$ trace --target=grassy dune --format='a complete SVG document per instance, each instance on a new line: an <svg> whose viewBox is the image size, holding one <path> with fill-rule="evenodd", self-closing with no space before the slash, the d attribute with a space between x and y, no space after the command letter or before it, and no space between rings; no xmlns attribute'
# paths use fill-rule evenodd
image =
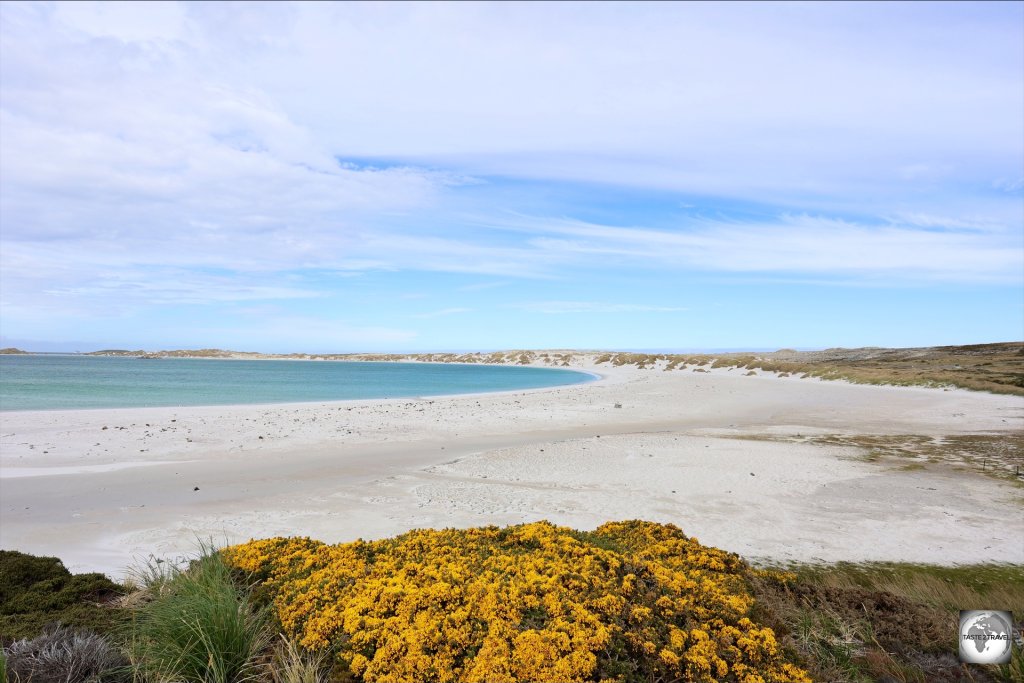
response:
<svg viewBox="0 0 1024 683"><path fill-rule="evenodd" d="M899 385L947 386L1024 396L1024 342L981 345L892 349L836 349L800 352L787 350L758 354L737 353L713 355L647 354L602 354L597 361L618 365L633 365L641 368L661 365L668 370L690 367L731 367L826 379L839 379L857 383Z"/></svg>

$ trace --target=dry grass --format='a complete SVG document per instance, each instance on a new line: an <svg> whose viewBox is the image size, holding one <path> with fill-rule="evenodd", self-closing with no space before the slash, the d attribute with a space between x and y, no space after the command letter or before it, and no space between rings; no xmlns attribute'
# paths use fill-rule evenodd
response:
<svg viewBox="0 0 1024 683"><path fill-rule="evenodd" d="M272 683L323 683L327 678L327 670L330 662L326 652L312 653L305 650L295 643L280 635L280 639L276 644L268 669Z"/></svg>
<svg viewBox="0 0 1024 683"><path fill-rule="evenodd" d="M1012 565L983 565L944 567L906 563L875 563L863 564L841 563L829 566L806 566L796 570L802 578L817 585L840 589L861 588L890 593L918 603L949 610L974 609L981 605L988 605L1024 614L1024 567Z"/></svg>
<svg viewBox="0 0 1024 683"><path fill-rule="evenodd" d="M1010 665L999 667L964 666L958 663L956 634L958 614L960 609L1005 609L1024 614L1024 567L1001 565L947 567L907 564L843 564L789 567L796 575L794 580L785 581L772 574L754 581L754 590L764 619L779 633L787 634L782 641L811 669L815 680L845 682L887 680L912 683L1024 680L1024 659L1018 649Z"/></svg>
<svg viewBox="0 0 1024 683"><path fill-rule="evenodd" d="M925 470L931 467L950 467L973 471L1024 485L1024 434L1008 432L995 434L990 433L949 435L938 437L915 435L860 435L838 434L814 435L724 435L725 438L834 446L849 448L865 461L891 465L901 470Z"/></svg>
<svg viewBox="0 0 1024 683"><path fill-rule="evenodd" d="M903 349L836 349L808 352L785 350L762 354L736 353L711 355L705 354L644 354L626 353L604 354L596 359L597 364L630 365L642 368L661 363L666 371L688 366L731 367L777 373L782 376L814 377L872 384L956 387L1007 394L1024 395L1024 342L995 344Z"/></svg>

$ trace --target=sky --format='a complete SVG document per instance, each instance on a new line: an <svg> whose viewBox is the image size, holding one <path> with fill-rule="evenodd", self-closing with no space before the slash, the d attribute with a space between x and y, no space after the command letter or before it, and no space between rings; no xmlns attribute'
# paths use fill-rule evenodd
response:
<svg viewBox="0 0 1024 683"><path fill-rule="evenodd" d="M0 345L43 351L209 348L270 352L455 351L533 348L701 350L943 345L1024 339L1024 3L302 3L20 2L0 2Z"/></svg>

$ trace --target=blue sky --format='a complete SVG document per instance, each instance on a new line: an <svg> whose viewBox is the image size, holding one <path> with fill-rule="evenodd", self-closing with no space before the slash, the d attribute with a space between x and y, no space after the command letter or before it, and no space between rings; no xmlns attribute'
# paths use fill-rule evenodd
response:
<svg viewBox="0 0 1024 683"><path fill-rule="evenodd" d="M694 349L926 345L1020 340L1024 335L1024 3L555 3L359 4L3 2L0 13L0 344L43 350L210 347L276 352L482 350L506 348Z"/></svg>

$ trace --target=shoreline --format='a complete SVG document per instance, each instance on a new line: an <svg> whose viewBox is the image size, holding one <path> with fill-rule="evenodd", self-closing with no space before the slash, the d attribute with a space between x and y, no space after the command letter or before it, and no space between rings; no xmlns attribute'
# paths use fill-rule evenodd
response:
<svg viewBox="0 0 1024 683"><path fill-rule="evenodd" d="M910 435L933 441L1022 431L1024 399L969 391L868 385L757 374L719 368L705 372L581 364L568 369L599 373L600 380L540 389L393 399L196 407L4 411L0 460L0 547L61 557L70 568L123 574L135 557L187 555L201 538L232 542L276 535L305 535L329 542L389 536L415 528L517 523L544 519L583 530L613 519L639 518L676 523L688 534L761 563L897 560L953 564L982 561L1024 563L1024 550L1011 540L1024 534L1022 514L995 528L987 520L1021 507L1021 486L964 467L925 460L868 462L865 449L828 442L834 436L895 440ZM36 476L2 476L35 467Z"/></svg>
<svg viewBox="0 0 1024 683"><path fill-rule="evenodd" d="M342 399L245 403L233 403L133 406L60 408L0 409L0 417L13 414L36 413L125 410L212 408L270 407L281 406L321 404L326 406L351 402L378 401L422 400L458 396L478 396L514 393L527 393L574 386L602 381L608 376L597 371L566 367L555 367L539 363L522 364L513 366L499 363L468 363L410 360L396 361L328 359L257 358L168 357L159 360L215 360L232 361L246 360L259 361L315 361L347 363L402 363L413 364L503 367L520 367L586 375L590 378L571 383L537 387L502 389L491 391L464 392L383 397L370 397ZM27 353L23 355L73 355L93 357L88 354L33 354Z"/></svg>

